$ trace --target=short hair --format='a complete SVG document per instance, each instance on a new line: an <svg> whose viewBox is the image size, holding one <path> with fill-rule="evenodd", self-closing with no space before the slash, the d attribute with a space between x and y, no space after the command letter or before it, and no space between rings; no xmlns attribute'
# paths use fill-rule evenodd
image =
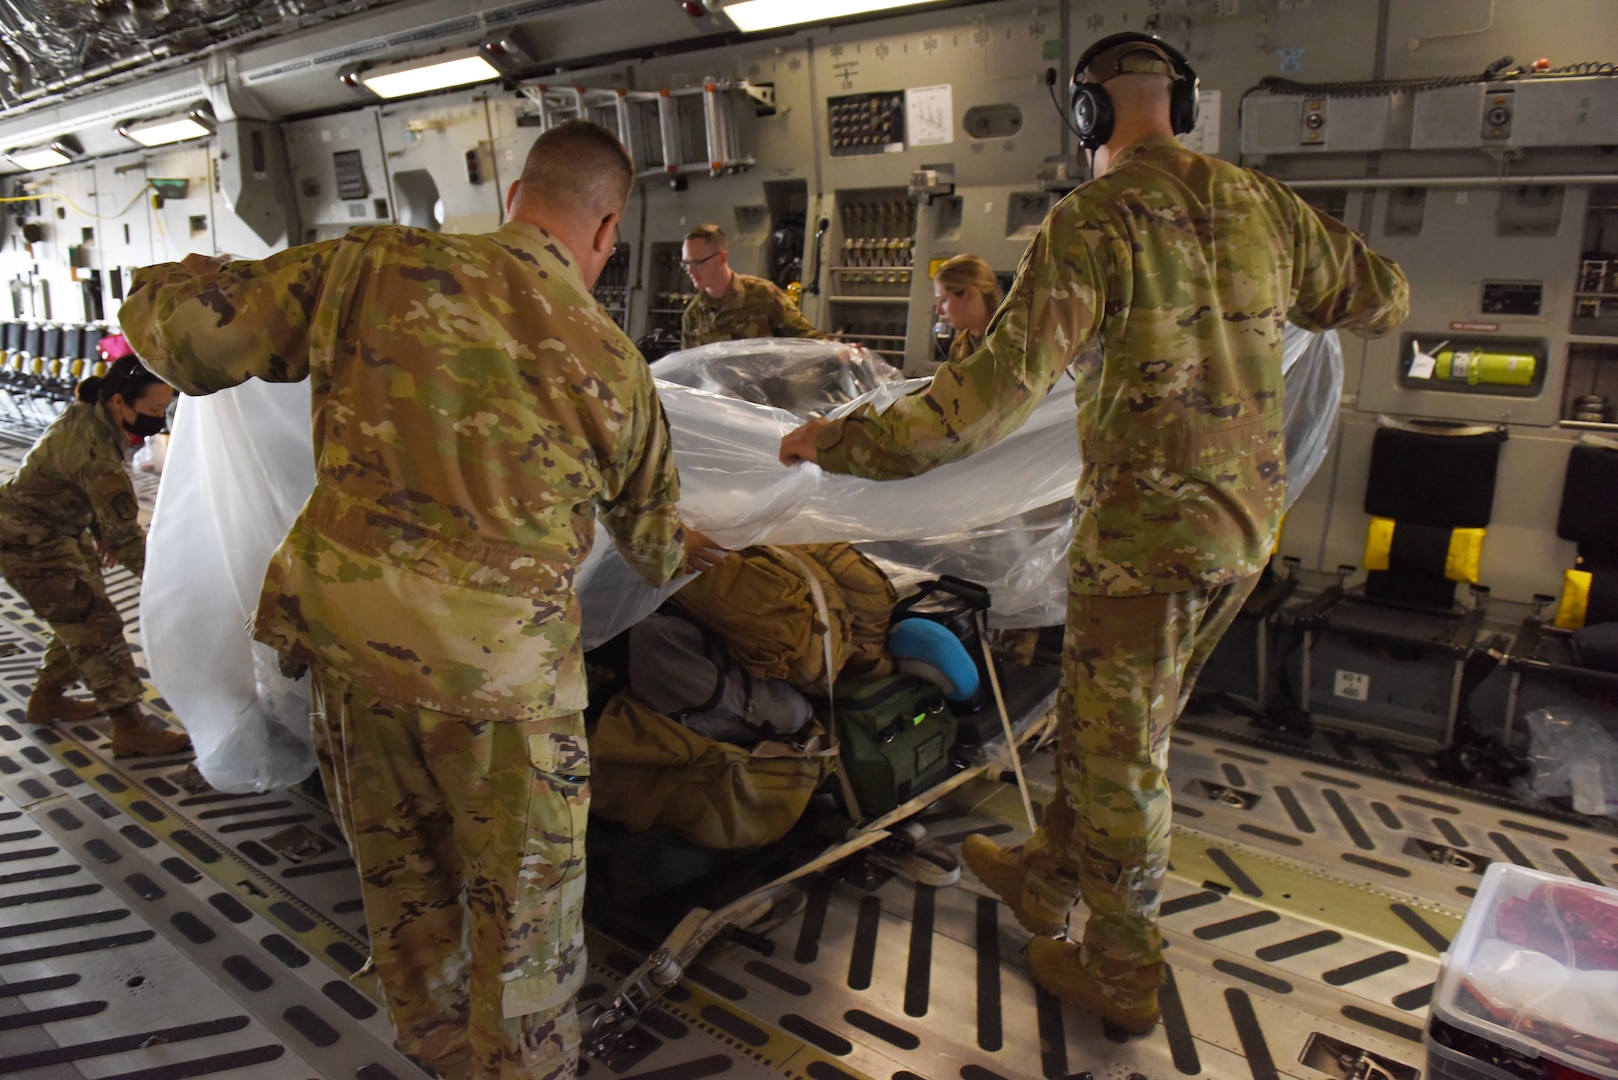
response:
<svg viewBox="0 0 1618 1080"><path fill-rule="evenodd" d="M717 224L702 224L692 229L686 236L685 240L703 240L709 242L718 250L728 250L728 240L723 230Z"/></svg>
<svg viewBox="0 0 1618 1080"><path fill-rule="evenodd" d="M991 267L980 257L970 254L961 254L944 261L934 276L935 281L947 288L955 290L975 289L982 295L986 306L990 313L998 308L1004 296L999 281Z"/></svg>
<svg viewBox="0 0 1618 1080"><path fill-rule="evenodd" d="M540 135L529 150L519 181L522 187L547 200L568 206L594 218L622 212L635 179L636 172L633 160L614 134L588 120L574 119L553 126Z"/></svg>

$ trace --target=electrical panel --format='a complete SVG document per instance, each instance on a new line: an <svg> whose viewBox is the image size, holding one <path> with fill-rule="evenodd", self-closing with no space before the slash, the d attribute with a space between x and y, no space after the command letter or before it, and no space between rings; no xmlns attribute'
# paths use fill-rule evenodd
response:
<svg viewBox="0 0 1618 1080"><path fill-rule="evenodd" d="M829 98L827 104L830 152L833 157L887 152L894 148L903 149L905 141L905 94L901 91L853 94Z"/></svg>
<svg viewBox="0 0 1618 1080"><path fill-rule="evenodd" d="M1410 144L1411 149L1582 147L1618 144L1618 78L1540 77L1492 84L1472 84L1416 91Z"/></svg>
<svg viewBox="0 0 1618 1080"><path fill-rule="evenodd" d="M1544 283L1539 281L1485 281L1482 286L1480 310L1484 315L1538 316L1541 312L1544 295Z"/></svg>
<svg viewBox="0 0 1618 1080"><path fill-rule="evenodd" d="M1287 94L1252 95L1243 101L1241 147L1243 154L1271 155L1396 150L1508 149L1618 145L1618 78L1540 76L1488 84L1479 82L1394 93L1343 93L1308 96Z"/></svg>
<svg viewBox="0 0 1618 1080"><path fill-rule="evenodd" d="M610 317L622 328L627 328L627 303L629 291L630 245L626 242L619 242L604 265L593 290L593 296Z"/></svg>
<svg viewBox="0 0 1618 1080"><path fill-rule="evenodd" d="M858 340L899 367L903 365L911 299L918 208L905 189L838 192L837 198L841 240L837 264L828 267L832 291L827 298L831 310L832 328L848 340Z"/></svg>
<svg viewBox="0 0 1618 1080"><path fill-rule="evenodd" d="M1291 96L1287 95L1251 96L1242 103L1242 152L1249 154L1276 154L1342 152L1371 152L1408 145L1411 125L1410 97L1403 94Z"/></svg>

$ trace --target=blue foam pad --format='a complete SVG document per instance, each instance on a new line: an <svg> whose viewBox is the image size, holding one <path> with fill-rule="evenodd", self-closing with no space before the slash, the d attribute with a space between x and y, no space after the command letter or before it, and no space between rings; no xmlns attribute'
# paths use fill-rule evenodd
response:
<svg viewBox="0 0 1618 1080"><path fill-rule="evenodd" d="M913 659L923 662L941 674L954 688L946 687L945 696L952 701L966 700L976 693L979 683L978 669L962 643L945 627L928 619L910 618L893 623L888 635L888 649L898 659Z"/></svg>

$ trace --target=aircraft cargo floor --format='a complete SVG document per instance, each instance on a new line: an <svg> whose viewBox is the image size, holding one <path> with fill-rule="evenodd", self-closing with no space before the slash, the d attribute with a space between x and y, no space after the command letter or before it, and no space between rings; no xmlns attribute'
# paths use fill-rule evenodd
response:
<svg viewBox="0 0 1618 1080"><path fill-rule="evenodd" d="M1174 867L1163 910L1172 976L1162 995L1164 1024L1149 1037L1129 1038L1034 988L1022 963L1025 934L967 873L957 886L930 889L887 874L830 873L807 881L803 906L765 934L771 954L731 942L711 949L608 1061L585 1061L585 1075L688 1080L717 1075L911 1080L1053 1078L1417 1077L1426 1071L1420 1033L1438 965L1486 864L1497 859L1618 886L1618 838L1609 829L1445 787L1427 777L1420 757L1384 746L1322 736L1298 752L1262 743L1240 719L1190 717L1173 741ZM396 1051L371 977L354 978L367 954L356 876L322 800L305 790L231 796L207 788L189 757L112 759L104 720L45 729L26 724L24 710L45 627L6 590L0 593L0 1076L21 1078L405 1078L421 1074ZM971 831L1015 839L1027 828L1014 786L976 780L922 815L931 836L956 845ZM622 941L618 921L591 919L589 1001L603 997L657 942ZM108 581L138 643L135 582L120 569ZM1049 791L1050 754L1028 760L1035 786ZM0 444L0 467L14 468L24 448Z"/></svg>

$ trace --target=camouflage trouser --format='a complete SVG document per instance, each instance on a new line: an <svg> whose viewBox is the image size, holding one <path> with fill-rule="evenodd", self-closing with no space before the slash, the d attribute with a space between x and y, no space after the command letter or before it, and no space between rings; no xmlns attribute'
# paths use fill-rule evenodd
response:
<svg viewBox="0 0 1618 1080"><path fill-rule="evenodd" d="M64 537L23 550L0 547L0 571L16 592L51 629L52 633L38 675L40 685L68 687L81 680L93 693L98 704L108 710L139 701L144 689L124 633L124 619L107 594L97 555L86 534L74 539Z"/></svg>
<svg viewBox="0 0 1618 1080"><path fill-rule="evenodd" d="M532 721L490 721L437 712L383 698L317 668L314 731L323 781L360 872L372 953L401 1048L448 1078L555 1080L576 1075L579 1035L573 1000L585 972L582 914L589 764L580 713Z"/></svg>
<svg viewBox="0 0 1618 1080"><path fill-rule="evenodd" d="M1218 588L1132 597L1112 597L1070 592L1064 645L1063 684L1059 704L1058 793L1046 811L1043 826L1025 848L1031 886L1049 902L1062 907L1081 897L1091 912L1083 936L1083 961L1088 971L1124 1005L1134 1005L1154 994L1162 979L1162 941L1157 925L1163 877L1168 864L1172 802L1166 772L1170 735L1200 671L1259 579L1257 574Z"/></svg>

